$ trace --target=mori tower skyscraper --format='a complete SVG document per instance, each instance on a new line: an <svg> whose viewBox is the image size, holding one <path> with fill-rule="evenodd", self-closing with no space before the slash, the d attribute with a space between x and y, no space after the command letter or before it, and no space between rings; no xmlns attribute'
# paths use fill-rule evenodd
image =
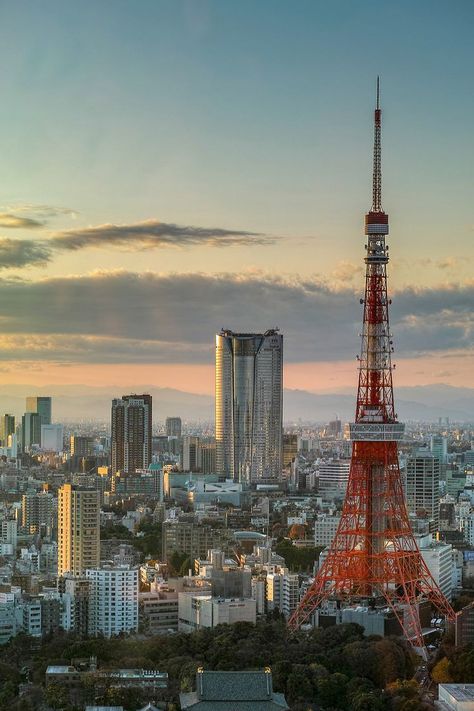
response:
<svg viewBox="0 0 474 711"><path fill-rule="evenodd" d="M282 461L283 340L283 336L274 328L262 334L248 333L237 333L223 329L216 337L216 466L218 474L245 484L264 482L277 482L281 475Z"/></svg>

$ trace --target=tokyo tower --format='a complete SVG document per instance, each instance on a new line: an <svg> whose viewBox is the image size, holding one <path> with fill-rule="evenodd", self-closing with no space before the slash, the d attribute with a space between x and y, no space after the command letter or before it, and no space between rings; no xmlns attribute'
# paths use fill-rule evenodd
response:
<svg viewBox="0 0 474 711"><path fill-rule="evenodd" d="M365 217L365 233L367 237L365 262L366 270L363 325L355 422L350 425L352 455L347 490L337 531L326 558L312 584L289 621L290 628L296 629L309 620L313 613L327 601L336 601L339 606L352 603L386 606L393 611L406 638L423 653L425 647L419 613L419 604L427 600L447 619L453 620L455 613L433 578L421 555L410 527L402 486L398 460L398 443L403 437L404 425L398 422L394 407L391 354L393 350L389 324L389 305L386 268L389 258L385 239L389 231L388 216L381 208L381 110L379 106L379 81L377 77L377 97L374 118L374 138L372 207Z"/></svg>

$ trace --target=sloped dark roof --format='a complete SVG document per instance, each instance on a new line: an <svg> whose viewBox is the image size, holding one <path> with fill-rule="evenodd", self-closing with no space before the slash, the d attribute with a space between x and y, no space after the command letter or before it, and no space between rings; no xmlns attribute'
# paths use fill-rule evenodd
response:
<svg viewBox="0 0 474 711"><path fill-rule="evenodd" d="M289 708L283 694L273 693L271 671L243 671L239 672L201 671L196 674L196 692L181 694L180 699L182 709L194 709L198 711L281 711Z"/></svg>

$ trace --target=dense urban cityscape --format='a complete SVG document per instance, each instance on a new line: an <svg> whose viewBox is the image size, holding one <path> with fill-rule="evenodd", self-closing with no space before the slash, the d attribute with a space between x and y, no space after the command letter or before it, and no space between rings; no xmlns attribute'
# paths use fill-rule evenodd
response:
<svg viewBox="0 0 474 711"><path fill-rule="evenodd" d="M202 665L189 653L163 660L160 669L140 651L152 640L221 629L220 625L234 625L245 639L250 633L247 625L279 625L280 635L314 578L338 527L350 470L351 443L348 424L337 419L322 423L291 424L282 422L282 334L272 329L263 334L241 334L224 331L216 336L216 435L209 424L190 426L175 412L160 422L154 415L151 395L123 393L111 402L111 423L55 423L53 398L28 396L21 419L7 413L1 417L1 522L0 655L5 683L0 698L10 705L18 688L25 708L82 708L119 701L126 709L139 698L162 707L181 700L181 708L193 708L190 680ZM423 634L429 653L430 677L423 663L415 689L409 681L413 663L407 648L401 648L410 661L402 683L398 666L385 670L393 698L407 697L413 709L413 695L431 699L436 682L468 681L473 665L461 656L465 645L472 642L474 621L474 425L452 422L441 416L437 422L410 424L400 445L400 465L410 522L420 553L441 592L459 611L448 631L444 620L423 612ZM356 629L344 633L352 644L362 633L391 641L402 632L394 612L350 605L341 609L323 607L310 624L329 634L332 626L357 624ZM338 672L329 673L323 665L312 683L301 665L276 659L275 698L286 698L292 709L315 696L323 709L327 685ZM376 681L365 681L335 692L331 707L344 708L340 694L364 695L366 705L351 708L382 708ZM23 666L16 671L9 664L18 644L22 649ZM50 649L46 667L37 664L43 648ZM139 652L130 653L130 640L136 640ZM275 668L270 649L264 663ZM232 658L216 669L234 668ZM52 640L63 652L53 652Z"/></svg>

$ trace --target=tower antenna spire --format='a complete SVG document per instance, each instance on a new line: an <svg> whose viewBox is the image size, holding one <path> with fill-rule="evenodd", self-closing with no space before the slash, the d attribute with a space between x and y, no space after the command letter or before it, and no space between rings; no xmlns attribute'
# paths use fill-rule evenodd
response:
<svg viewBox="0 0 474 711"><path fill-rule="evenodd" d="M373 164L372 205L371 212L376 213L383 213L381 201L382 195L381 154L381 120L380 97L380 87L379 76L377 76L376 93L376 107L374 113L374 137L373 160Z"/></svg>

